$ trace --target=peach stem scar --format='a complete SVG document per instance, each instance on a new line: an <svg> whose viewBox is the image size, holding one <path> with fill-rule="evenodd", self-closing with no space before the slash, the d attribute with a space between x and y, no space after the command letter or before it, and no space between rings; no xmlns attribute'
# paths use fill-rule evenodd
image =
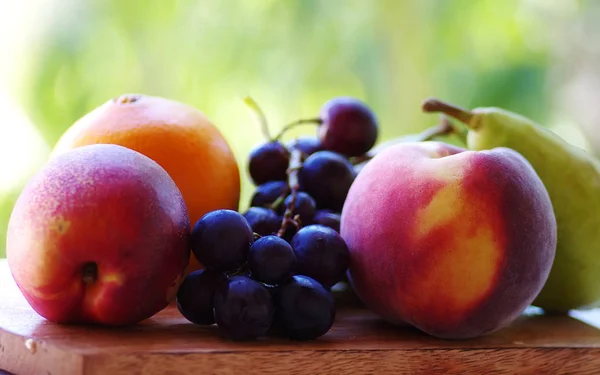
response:
<svg viewBox="0 0 600 375"><path fill-rule="evenodd" d="M84 283L89 285L94 283L97 280L98 276L98 271L97 264L94 262L89 262L84 265L82 273L82 279Z"/></svg>

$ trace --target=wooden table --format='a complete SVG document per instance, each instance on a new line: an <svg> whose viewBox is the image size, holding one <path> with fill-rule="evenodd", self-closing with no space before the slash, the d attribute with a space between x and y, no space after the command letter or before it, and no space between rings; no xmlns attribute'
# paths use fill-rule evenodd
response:
<svg viewBox="0 0 600 375"><path fill-rule="evenodd" d="M5 261L0 261L0 368L19 375L34 374L68 375L87 374L131 375L136 374L337 374L543 374L600 374L600 310L564 316L542 316L534 311L524 315L510 327L490 335L467 341L447 341L435 339L409 327L394 327L382 321L368 311L360 309L342 309L330 333L315 341L302 343L270 338L248 343L229 342L221 337L215 327L201 327L190 324L171 306L147 321L126 329L55 325L48 322L35 313L24 300L11 277Z"/></svg>

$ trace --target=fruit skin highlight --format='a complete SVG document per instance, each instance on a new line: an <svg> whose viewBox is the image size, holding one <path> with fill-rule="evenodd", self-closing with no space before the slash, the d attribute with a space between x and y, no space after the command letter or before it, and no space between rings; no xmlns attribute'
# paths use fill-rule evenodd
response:
<svg viewBox="0 0 600 375"><path fill-rule="evenodd" d="M75 149L54 158L32 178L19 197L10 218L7 237L7 255L9 267L18 286L26 299L35 311L48 320L60 323L93 323L105 325L126 325L135 323L150 317L164 308L174 298L189 260L190 248L189 217L181 194L171 177L156 163L142 154L117 145L92 145Z"/></svg>
<svg viewBox="0 0 600 375"><path fill-rule="evenodd" d="M475 337L502 328L518 317L537 295L546 281L554 259L556 244L556 221L547 191L529 163L513 150L500 148L489 151L474 152L437 142L396 144L375 156L363 169L350 188L341 216L341 233L350 251L349 275L356 292L368 307L389 321L395 323L406 322L433 336L454 339Z"/></svg>
<svg viewBox="0 0 600 375"><path fill-rule="evenodd" d="M192 227L205 213L218 209L238 210L240 195L240 174L238 164L230 147L218 128L199 110L186 104L165 98L136 94L126 94L110 100L88 113L78 120L64 133L55 146L52 157L77 147L94 144L117 144L137 151L154 160L166 170L176 183L184 198ZM189 271L201 268L198 262L191 256Z"/></svg>

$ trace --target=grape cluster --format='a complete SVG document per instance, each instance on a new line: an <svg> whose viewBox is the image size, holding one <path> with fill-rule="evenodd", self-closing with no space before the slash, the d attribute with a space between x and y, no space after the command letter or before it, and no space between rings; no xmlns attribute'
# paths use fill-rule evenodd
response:
<svg viewBox="0 0 600 375"><path fill-rule="evenodd" d="M250 208L245 214L253 230L260 235L275 234L275 217L262 209L270 210L277 215L280 222L285 221L284 214L294 199L292 220L286 221L293 224L292 228L287 228L285 238L290 240L298 227L313 224L320 224L339 231L340 216L348 191L358 171L353 162L366 155L376 142L378 134L377 120L369 107L363 102L357 99L348 97L338 97L328 101L323 105L318 118L295 121L284 128L284 132L297 125L307 123L314 123L318 126L316 136L301 136L284 144L280 140L282 132L276 137L254 147L250 153L248 169L250 176L256 187L250 203ZM301 166L297 175L297 187L290 183L289 178L293 151L300 152Z"/></svg>
<svg viewBox="0 0 600 375"><path fill-rule="evenodd" d="M370 109L356 98L333 98L323 106L319 118L298 121L285 128L283 132L298 124L312 122L318 125L317 137L300 137L284 144L280 140L283 133L254 148L249 155L248 171L256 187L248 209L242 213L225 209L209 212L196 222L192 232L192 252L205 268L191 273L184 280L178 291L176 300L178 309L187 320L196 324L207 325L216 324L227 337L237 340L253 340L272 333L296 340L309 340L317 338L329 331L335 318L335 305L331 287L344 279L349 263L349 253L346 243L340 235L340 214L349 189L357 175L351 158L364 156L374 145L377 135L377 123Z"/></svg>
<svg viewBox="0 0 600 375"><path fill-rule="evenodd" d="M182 315L191 322L202 325L216 324L227 337L237 340L253 340L265 335L271 330L291 339L302 340L314 339L326 333L333 323L335 316L334 300L330 288L342 278L348 266L349 260L348 248L339 234L331 228L316 224L303 227L293 236L291 244L277 235L255 236L246 218L238 212L230 210L217 210L204 215L195 225L192 232L192 252L206 268L190 273L182 282L176 297L177 306Z"/></svg>

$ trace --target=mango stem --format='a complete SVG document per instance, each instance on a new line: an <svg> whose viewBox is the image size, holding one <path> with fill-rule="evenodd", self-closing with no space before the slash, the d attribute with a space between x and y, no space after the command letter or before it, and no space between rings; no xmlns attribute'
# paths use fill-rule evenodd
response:
<svg viewBox="0 0 600 375"><path fill-rule="evenodd" d="M466 124L470 124L473 117L473 113L467 110L435 98L427 98L422 104L422 111L429 113L435 113L439 112L443 113L460 121Z"/></svg>

